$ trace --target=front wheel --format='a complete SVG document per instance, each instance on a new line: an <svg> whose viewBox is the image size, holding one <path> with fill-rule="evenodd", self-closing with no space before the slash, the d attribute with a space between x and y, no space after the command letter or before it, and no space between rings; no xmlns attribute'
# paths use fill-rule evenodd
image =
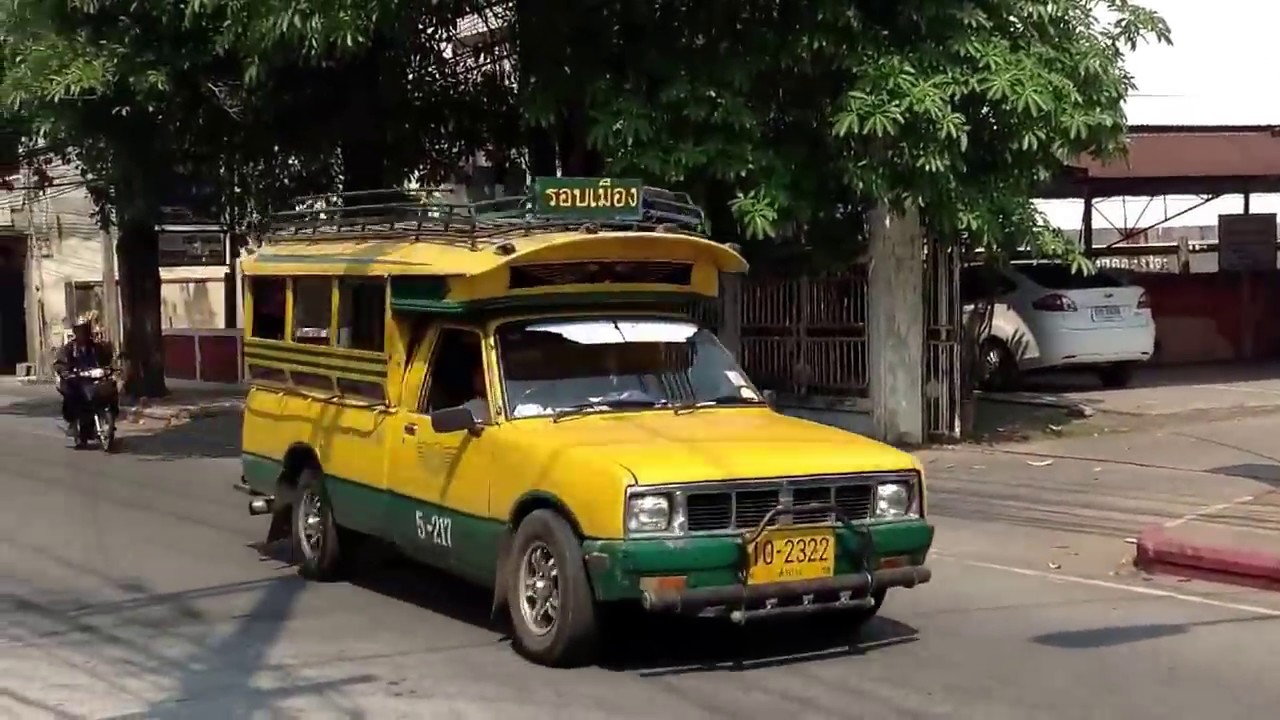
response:
<svg viewBox="0 0 1280 720"><path fill-rule="evenodd" d="M849 612L845 617L849 623L849 629L856 633L861 632L869 622L877 616L887 596L887 590L880 590L873 592L872 598L876 604L867 608L860 608Z"/></svg>
<svg viewBox="0 0 1280 720"><path fill-rule="evenodd" d="M581 542L564 519L552 510L535 510L521 522L514 538L509 568L507 600L517 649L534 662L552 667L570 667L590 663L597 648L598 630L594 597L586 572Z"/></svg>
<svg viewBox="0 0 1280 720"><path fill-rule="evenodd" d="M103 452L110 453L114 451L116 442L115 439L115 423L112 414L109 410L104 410L98 414L97 421L98 437L100 446Z"/></svg>

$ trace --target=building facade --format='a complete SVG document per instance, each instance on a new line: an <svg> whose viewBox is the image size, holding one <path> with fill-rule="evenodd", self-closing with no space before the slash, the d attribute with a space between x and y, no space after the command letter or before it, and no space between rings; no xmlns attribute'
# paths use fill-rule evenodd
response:
<svg viewBox="0 0 1280 720"><path fill-rule="evenodd" d="M46 167L46 177L38 179L25 170L8 176L0 190L0 373L47 374L57 347L64 341L75 318L86 311L97 311L100 317L106 317L103 291L105 234L97 227L93 204L80 177L72 167L56 164ZM226 261L162 268L162 326L167 329L196 329L223 328L236 321L228 315ZM182 247L182 241L173 241L175 233L162 234L162 256L166 247ZM114 328L103 328L114 337L119 337L119 317Z"/></svg>

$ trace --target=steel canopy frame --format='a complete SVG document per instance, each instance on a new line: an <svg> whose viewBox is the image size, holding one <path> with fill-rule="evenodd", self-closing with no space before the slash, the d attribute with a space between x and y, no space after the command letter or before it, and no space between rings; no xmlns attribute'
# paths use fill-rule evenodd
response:
<svg viewBox="0 0 1280 720"><path fill-rule="evenodd" d="M1118 197L1154 197L1174 195L1193 195L1202 198L1199 202L1142 229L1128 230L1111 226L1122 236L1105 247L1110 247L1147 232L1225 195L1244 195L1244 212L1249 212L1250 195L1254 193L1280 193L1280 126L1133 126L1129 138L1129 157L1104 164L1091 157L1083 157L1068 165L1037 194L1040 199L1081 199L1085 202L1082 232L1086 254L1093 251L1093 201L1099 199Z"/></svg>

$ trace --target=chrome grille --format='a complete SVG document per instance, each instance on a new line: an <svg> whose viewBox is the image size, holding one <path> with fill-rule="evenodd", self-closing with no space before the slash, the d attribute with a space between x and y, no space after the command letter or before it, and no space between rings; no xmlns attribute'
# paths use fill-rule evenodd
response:
<svg viewBox="0 0 1280 720"><path fill-rule="evenodd" d="M747 483L740 489L722 489L685 492L685 503L688 532L736 531L755 528L781 500L783 485L791 487L792 505L797 506L819 503L834 503L843 515L853 522L871 519L874 506L875 487L880 481L917 481L917 475L896 473L833 478L828 482L815 478L792 480L779 480L774 487L761 488ZM822 511L806 511L792 514L791 524L814 524L835 522L834 513ZM776 515L769 526L779 524Z"/></svg>

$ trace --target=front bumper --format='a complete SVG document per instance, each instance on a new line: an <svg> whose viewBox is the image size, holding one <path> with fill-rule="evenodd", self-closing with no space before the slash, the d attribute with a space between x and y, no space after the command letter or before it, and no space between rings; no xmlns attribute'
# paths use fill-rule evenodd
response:
<svg viewBox="0 0 1280 720"><path fill-rule="evenodd" d="M584 543L587 565L596 597L600 601L634 600L652 612L676 612L688 614L724 614L740 621L758 616L803 613L852 607L871 607L882 590L897 587L910 587L930 581L932 572L923 565L933 540L934 528L922 519L866 525L856 529L835 527L837 548L833 576L819 579L752 585L746 584L746 540L740 535L708 536L646 540L589 540ZM872 542L868 553L867 534Z"/></svg>

